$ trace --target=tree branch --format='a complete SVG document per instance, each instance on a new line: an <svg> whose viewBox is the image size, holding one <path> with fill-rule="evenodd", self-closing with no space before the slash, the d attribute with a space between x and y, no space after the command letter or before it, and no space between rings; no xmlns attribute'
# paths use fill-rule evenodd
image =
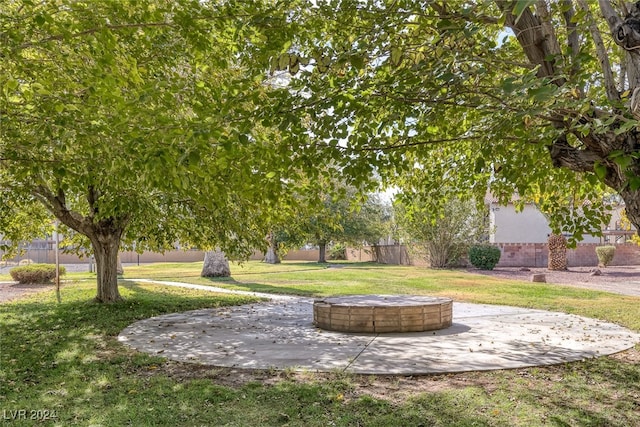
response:
<svg viewBox="0 0 640 427"><path fill-rule="evenodd" d="M98 209L96 205L96 203L98 196L97 192L92 184L88 187L87 196L87 201L89 205L89 218L93 218L98 211Z"/></svg>
<svg viewBox="0 0 640 427"><path fill-rule="evenodd" d="M622 21L612 6L609 0L598 0L599 5L602 13L605 19L608 23L612 33L616 32L622 24Z"/></svg>
<svg viewBox="0 0 640 427"><path fill-rule="evenodd" d="M601 160L601 157L587 150L583 150L572 146L568 143L566 136L563 136L557 139L549 148L550 156L555 167L564 167L577 172L593 172L595 164Z"/></svg>
<svg viewBox="0 0 640 427"><path fill-rule="evenodd" d="M130 24L108 25L89 29L75 33L70 36L73 38L80 37L96 33L105 29L115 30L126 29L132 29L152 27L172 27L173 24L165 22L154 22L150 23L134 23ZM26 43L19 46L20 49L28 48L51 41L59 41L65 39L66 36L62 35L55 35L33 42Z"/></svg>
<svg viewBox="0 0 640 427"><path fill-rule="evenodd" d="M385 146L365 147L356 148L352 147L335 147L344 151L358 152L391 151L411 147L435 144L460 142L467 140L477 140L478 136L470 136L468 137L463 137L445 138L429 140L425 140L413 141L414 138L407 138L412 140L412 142L402 142L398 144Z"/></svg>
<svg viewBox="0 0 640 427"><path fill-rule="evenodd" d="M596 53L602 69L605 82L605 87L608 99L611 101L620 101L620 96L616 86L606 48L603 41L601 34L590 11L589 6L585 0L577 0L577 3L588 18L588 26L596 48Z"/></svg>
<svg viewBox="0 0 640 427"><path fill-rule="evenodd" d="M563 15L565 23L567 30L567 39L568 45L571 50L571 55L574 59L578 54L580 49L579 34L577 30L577 25L573 19L575 15L575 11L571 0L562 0L564 10Z"/></svg>
<svg viewBox="0 0 640 427"><path fill-rule="evenodd" d="M580 46L579 35L576 22L574 21L575 11L571 0L562 0L563 10L563 17L565 21L565 25L567 30L567 41L571 57L573 63L571 69L571 76L575 75L579 70L578 65L574 62L580 50ZM584 92L584 88L580 88L581 96Z"/></svg>
<svg viewBox="0 0 640 427"><path fill-rule="evenodd" d="M513 3L505 0L496 0L497 4L506 16L506 23L508 27L512 29L518 41L527 57L532 64L540 67L538 71L538 77L550 77L555 85L562 86L566 81L563 77L558 77L555 64L561 55L558 42L550 23L546 24L540 20L539 16L534 15L528 6L522 13L517 22L515 17L512 12ZM544 2L538 2L538 9L544 18L546 12L546 5L542 8Z"/></svg>
<svg viewBox="0 0 640 427"><path fill-rule="evenodd" d="M447 18L451 17L458 18L463 18L464 20L468 20L472 22L476 22L486 24L494 25L499 23L499 19L492 16L489 16L477 13L475 10L471 13L467 15L463 15L454 11L447 10L446 6L447 2L446 1L441 4L434 2L430 5L438 14L440 18ZM473 5L472 7L477 8L477 5Z"/></svg>
<svg viewBox="0 0 640 427"><path fill-rule="evenodd" d="M87 235L87 228L83 217L76 212L71 211L67 208L65 196L63 190L59 189L57 195L52 192L49 188L42 184L38 184L33 188L32 193L36 198L44 204L46 208L52 212L61 222L73 229Z"/></svg>

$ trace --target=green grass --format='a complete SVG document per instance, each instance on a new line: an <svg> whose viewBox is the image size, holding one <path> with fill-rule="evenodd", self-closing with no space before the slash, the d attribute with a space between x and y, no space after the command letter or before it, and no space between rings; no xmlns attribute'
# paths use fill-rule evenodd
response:
<svg viewBox="0 0 640 427"><path fill-rule="evenodd" d="M456 270L433 270L424 268L366 263L347 263L331 264L331 269L325 264L302 262L287 262L277 265L271 265L259 262L250 262L231 265L232 278L217 279L200 277L202 262L174 264L149 264L136 267L128 267L125 272L125 278L144 278L175 281L214 286L229 289L316 297L357 294L404 294L446 296L458 301L507 305L558 311L588 316L620 324L640 332L640 317L637 313L640 298L623 296L610 293L553 284L508 280L485 275L471 274Z"/></svg>
<svg viewBox="0 0 640 427"><path fill-rule="evenodd" d="M640 364L636 358L608 357L551 367L420 377L367 377L338 373L248 372L177 363L133 351L117 342L117 333L137 320L165 313L249 302L251 298L123 281L120 290L126 301L116 305L99 305L91 302L96 281L86 274L64 284L60 305L51 290L0 306L0 419L4 425L185 426L215 425L220 426L396 426L640 426ZM450 271L433 271L420 268L355 264L329 269L315 263L288 263L276 266L253 263L232 267L233 280L213 280L198 278L201 263L148 265L126 269L126 277L146 277L194 282L237 289L292 293L317 296L366 292L448 295L458 300L508 304L559 310L615 321L640 331L637 307L640 299L547 284L508 281ZM30 420L12 419L21 411L55 411L57 419L36 423Z"/></svg>

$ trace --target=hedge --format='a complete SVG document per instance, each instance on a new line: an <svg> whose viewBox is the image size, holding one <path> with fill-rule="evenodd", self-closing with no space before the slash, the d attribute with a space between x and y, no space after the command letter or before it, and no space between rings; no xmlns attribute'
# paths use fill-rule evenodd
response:
<svg viewBox="0 0 640 427"><path fill-rule="evenodd" d="M11 277L16 281L22 284L35 284L48 283L56 277L56 266L51 264L31 264L27 265L21 266L12 269L10 272ZM62 266L60 266L60 275L62 276L66 273L66 269Z"/></svg>

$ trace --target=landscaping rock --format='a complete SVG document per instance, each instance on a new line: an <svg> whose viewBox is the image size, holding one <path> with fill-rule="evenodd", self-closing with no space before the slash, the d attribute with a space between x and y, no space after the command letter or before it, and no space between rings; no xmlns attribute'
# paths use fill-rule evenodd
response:
<svg viewBox="0 0 640 427"><path fill-rule="evenodd" d="M531 276L531 281L533 282L546 283L546 275L544 274L534 274L532 275Z"/></svg>

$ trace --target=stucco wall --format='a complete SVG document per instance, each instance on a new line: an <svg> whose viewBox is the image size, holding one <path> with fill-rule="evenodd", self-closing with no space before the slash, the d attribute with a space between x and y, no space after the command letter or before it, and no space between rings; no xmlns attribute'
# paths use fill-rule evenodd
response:
<svg viewBox="0 0 640 427"><path fill-rule="evenodd" d="M544 243L551 232L546 219L533 205L525 205L523 211L517 213L513 205L503 206L499 206L492 204L490 210L490 220L492 231L490 238L491 243L511 242L532 243Z"/></svg>
<svg viewBox="0 0 640 427"><path fill-rule="evenodd" d="M526 204L521 212L517 212L514 205L510 204L506 206L499 206L495 204L490 204L490 222L491 226L490 243L503 243L518 242L523 244L536 243L546 243L551 230L549 226L546 218L533 204ZM587 234L580 243L600 243L601 239Z"/></svg>

